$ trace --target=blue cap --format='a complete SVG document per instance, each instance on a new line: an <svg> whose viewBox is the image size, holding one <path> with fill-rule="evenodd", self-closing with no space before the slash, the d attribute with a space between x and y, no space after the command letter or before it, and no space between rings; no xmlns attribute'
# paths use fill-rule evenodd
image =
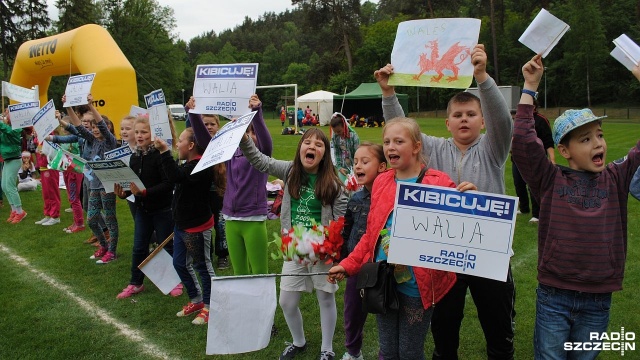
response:
<svg viewBox="0 0 640 360"><path fill-rule="evenodd" d="M567 110L555 120L552 133L553 139L557 146L560 142L568 133L577 128L588 123L607 117L608 116L595 116L591 110L587 108L579 110L572 110L574 109Z"/></svg>

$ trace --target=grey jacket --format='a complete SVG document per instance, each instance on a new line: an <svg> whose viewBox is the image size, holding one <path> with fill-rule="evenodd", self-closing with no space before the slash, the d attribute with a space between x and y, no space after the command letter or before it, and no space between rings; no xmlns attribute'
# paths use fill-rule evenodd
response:
<svg viewBox="0 0 640 360"><path fill-rule="evenodd" d="M505 194L505 184L504 180L505 164L509 154L513 130L513 123L509 109L494 80L490 77L478 85L482 111L485 121L486 132L480 135L464 155L457 147L451 138L441 138L422 134L422 150L428 161L427 167L446 172L456 184L466 181L474 183L480 191L501 194ZM383 115L386 121L404 115L396 95L382 98Z"/></svg>
<svg viewBox="0 0 640 360"><path fill-rule="evenodd" d="M243 139L240 143L240 147L245 156L254 168L261 172L265 172L278 178L284 180L285 184L280 218L281 224L281 230L291 228L291 198L288 189L286 178L294 161L288 161L278 160L261 153L257 148L251 139ZM345 214L348 200L347 194L343 189L332 205L323 205L321 212L321 224L325 226L329 225L329 222L337 219Z"/></svg>

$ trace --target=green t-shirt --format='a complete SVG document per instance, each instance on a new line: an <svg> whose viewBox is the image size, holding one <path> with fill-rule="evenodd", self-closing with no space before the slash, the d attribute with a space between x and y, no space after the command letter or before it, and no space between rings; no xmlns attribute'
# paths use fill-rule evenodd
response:
<svg viewBox="0 0 640 360"><path fill-rule="evenodd" d="M308 184L302 186L300 199L291 198L291 224L301 224L307 227L312 227L312 219L315 220L316 224L321 224L321 218L322 204L315 196L314 190L317 179L317 174L307 174L309 178Z"/></svg>

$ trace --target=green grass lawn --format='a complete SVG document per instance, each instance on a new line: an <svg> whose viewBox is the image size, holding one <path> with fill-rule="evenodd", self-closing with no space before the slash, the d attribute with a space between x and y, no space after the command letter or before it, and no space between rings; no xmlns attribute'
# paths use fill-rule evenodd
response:
<svg viewBox="0 0 640 360"><path fill-rule="evenodd" d="M133 224L126 202L118 199L118 218L120 229L118 260L107 265L97 265L89 258L94 248L81 242L91 235L89 230L76 234L66 234L61 229L72 222L71 214L62 212L62 221L59 225L44 227L32 224L42 217L41 191L21 193L24 208L30 214L21 224L9 225L4 222L10 211L7 202L0 210L0 327L0 359L69 359L74 358L149 359L161 357L187 359L219 358L230 359L276 359L285 346L284 341L292 341L280 308L276 312L276 322L279 332L263 351L242 355L209 357L205 356L206 328L192 325L189 319L175 317L175 313L188 301L186 294L178 298L162 295L150 281L146 281L147 291L128 299L118 300L116 296L129 280L133 234ZM537 226L529 223L530 215L519 215L514 239L512 265L517 289L516 310L516 359L533 359L532 343L535 301L537 250ZM626 277L623 291L614 294L609 331L619 331L622 326L628 332L640 332L640 313L634 299L640 291L640 275L637 240L640 234L639 203L632 198L629 203L629 245ZM485 359L485 343L472 301L469 296L461 333L460 359ZM624 156L637 140L640 126L609 119L603 125L608 145L608 161ZM318 308L315 294L305 294L301 304L309 349L301 359L317 359L321 341ZM267 120L274 142L274 158L292 159L300 137L294 135L282 136L279 119ZM372 315L367 322L364 350L366 360L377 358L377 332L375 320ZM338 359L344 352L342 289L337 293L338 319L333 345ZM419 119L422 131L435 136L448 136L442 119ZM381 142L381 129L357 128L360 139ZM508 194L515 195L509 160L505 176ZM280 273L281 261L270 260L269 272ZM602 352L600 359L617 359L621 354L614 352ZM268 221L268 233L279 230L279 220ZM58 288L36 274L44 274L64 287ZM424 351L430 359L432 344L430 334ZM626 352L626 358L640 358L636 352ZM67 208L66 193L62 190L63 208ZM225 276L233 274L230 269L218 273ZM178 122L178 130L184 129L184 122ZM17 256L26 260L29 266L17 260Z"/></svg>

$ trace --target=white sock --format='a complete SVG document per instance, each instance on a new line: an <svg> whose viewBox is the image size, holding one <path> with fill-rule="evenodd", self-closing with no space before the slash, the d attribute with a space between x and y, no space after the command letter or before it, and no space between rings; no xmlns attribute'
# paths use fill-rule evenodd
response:
<svg viewBox="0 0 640 360"><path fill-rule="evenodd" d="M281 290L280 295L279 302L284 314L284 316L292 336L294 345L300 347L306 345L306 340L304 335L303 322L302 316L299 308L300 292L296 292Z"/></svg>
<svg viewBox="0 0 640 360"><path fill-rule="evenodd" d="M335 298L335 294L315 289L320 308L322 339L321 351L333 351L332 345L337 319L337 312Z"/></svg>

